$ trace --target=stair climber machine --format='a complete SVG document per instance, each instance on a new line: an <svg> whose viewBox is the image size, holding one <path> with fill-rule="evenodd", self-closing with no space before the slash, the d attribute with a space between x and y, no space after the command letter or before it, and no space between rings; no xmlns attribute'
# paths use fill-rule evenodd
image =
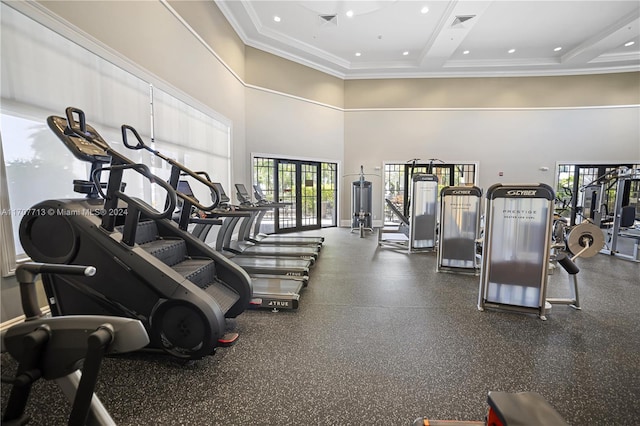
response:
<svg viewBox="0 0 640 426"><path fill-rule="evenodd" d="M7 351L19 363L14 378L2 378L3 383L10 383L12 387L2 418L2 424L10 426L27 424L30 419L26 412L32 386L38 379L53 380L72 404L68 425L116 425L113 420L94 392L102 359L107 354L125 353L141 349L149 343L149 337L141 322L135 319L110 316L69 316L45 318L37 301L35 279L40 274L55 274L93 276L97 270L91 266L32 263L23 263L16 268L16 276L19 282L22 305L26 321L8 328L4 340Z"/></svg>
<svg viewBox="0 0 640 426"><path fill-rule="evenodd" d="M169 180L170 186L185 196L180 205L177 216L179 228L188 233L189 225L195 224L198 229L202 229L217 225L224 227L225 220L251 216L251 211L237 210L232 210L223 206L229 201L220 184L212 182L207 172L193 171L184 165L163 155L158 151L146 145L136 130L132 126L122 125L123 145L134 150L146 150L171 165L171 174ZM228 258L251 275L253 297L250 302L251 307L278 309L297 309L301 290L308 280L289 278L283 275L268 274L267 266L278 267L276 259L268 259L244 258L231 253L222 253ZM195 196L190 183L182 177L186 177L205 186L212 196L214 203L209 206L202 205ZM308 272L309 262L301 260L301 267ZM132 145L129 140L129 133L136 138L136 144ZM199 234L200 231L194 229L193 234ZM206 234L204 238L199 237L200 241L206 240ZM195 209L197 214L192 214Z"/></svg>
<svg viewBox="0 0 640 426"><path fill-rule="evenodd" d="M236 317L248 308L252 295L251 279L245 271L178 226L171 218L177 198L191 202L188 196L177 192L165 181L152 174L146 166L135 163L113 149L86 121L84 111L69 106L65 117L51 116L47 121L50 128L77 158L91 163L91 181L74 181L74 189L87 195L82 199L47 200L35 205L21 221L19 235L24 250L34 261L61 264L88 264L97 267L97 273L91 280L82 276L61 276L45 273L41 275L53 315L106 315L133 318L142 322L150 337L149 349L159 349L181 359L198 359L214 353L216 347L232 344L239 336L228 331L226 319ZM122 179L125 171L137 173L167 191L167 204L161 213L141 199L126 194ZM109 172L108 183L100 183L102 172Z"/></svg>

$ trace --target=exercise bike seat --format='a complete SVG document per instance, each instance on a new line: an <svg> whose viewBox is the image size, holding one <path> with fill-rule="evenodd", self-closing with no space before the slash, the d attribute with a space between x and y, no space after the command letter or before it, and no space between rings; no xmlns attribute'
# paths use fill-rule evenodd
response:
<svg viewBox="0 0 640 426"><path fill-rule="evenodd" d="M148 335L141 322L134 319L109 316L93 316L80 315L33 319L13 326L5 333L4 342L7 350L15 359L20 360L24 353L25 345L24 336L37 329L45 328L48 332L49 337L40 360L40 370L44 379L51 380L65 376L80 368L88 350L87 335L102 327L108 327L113 337L105 352L109 354L124 353L138 350L146 346L149 341Z"/></svg>
<svg viewBox="0 0 640 426"><path fill-rule="evenodd" d="M568 426L568 424L552 406L538 394L534 392L511 393L507 392L492 392L488 393L488 403L490 410L487 425L516 426Z"/></svg>

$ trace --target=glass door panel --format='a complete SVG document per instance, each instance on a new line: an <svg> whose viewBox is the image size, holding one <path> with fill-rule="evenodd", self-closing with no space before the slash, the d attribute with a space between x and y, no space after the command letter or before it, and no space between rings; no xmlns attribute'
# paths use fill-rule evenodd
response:
<svg viewBox="0 0 640 426"><path fill-rule="evenodd" d="M332 226L336 226L335 202L337 199L337 189L336 185L337 181L337 165L334 163L322 163L321 166L322 170L321 175L321 223L322 227Z"/></svg>
<svg viewBox="0 0 640 426"><path fill-rule="evenodd" d="M315 227L319 223L318 218L318 175L319 169L318 164L300 163L301 181L301 214L301 222L299 225L304 228L307 227Z"/></svg>
<svg viewBox="0 0 640 426"><path fill-rule="evenodd" d="M269 233L288 232L323 228L337 225L336 209L337 193L337 164L302 160L255 157L253 164L253 181L262 191L266 199L289 205L279 209L273 214L269 213L265 215L260 231Z"/></svg>
<svg viewBox="0 0 640 426"><path fill-rule="evenodd" d="M288 206L277 210L277 230L291 230L295 229L297 225L296 215L298 200L297 194L298 182L296 170L296 163L291 162L277 161L277 171L278 177L277 184L278 202L290 204Z"/></svg>

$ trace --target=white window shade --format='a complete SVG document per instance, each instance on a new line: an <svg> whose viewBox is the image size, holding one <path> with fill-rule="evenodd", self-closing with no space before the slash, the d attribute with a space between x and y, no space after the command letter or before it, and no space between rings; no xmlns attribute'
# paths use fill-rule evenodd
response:
<svg viewBox="0 0 640 426"><path fill-rule="evenodd" d="M222 123L164 92L154 88L153 93L153 104L155 148L167 156L175 159L194 171L204 171L208 173L212 181L222 183L223 187L229 187L230 181L230 130L228 125ZM205 205L210 204L210 195L206 189L199 185L191 185L196 197Z"/></svg>
<svg viewBox="0 0 640 426"><path fill-rule="evenodd" d="M149 83L121 69L16 11L3 3L1 7L2 41L2 103L27 112L36 110L51 111L62 116L66 107L71 106L83 109L96 128L108 127L117 128L125 122L146 133L149 129Z"/></svg>
<svg viewBox="0 0 640 426"><path fill-rule="evenodd" d="M123 65L126 61L114 60L120 67L82 46L82 36L73 37L78 43L73 42L12 8L8 3L1 3L1 92L3 167L0 171L0 177L8 190L3 190L3 205L10 203L11 211L24 211L42 200L61 198L79 198L83 195L73 193L72 179L88 179L89 165L74 158L48 127L45 120L51 115L63 116L68 106L83 109L88 124L94 127L113 148L135 162L145 163L161 177L169 177L169 169L147 152L129 150L123 146L120 126L124 123L135 128L146 143L151 143L151 136L155 130L155 148L195 170L206 170L216 180L228 185L230 172L229 125L190 105L188 96L181 94L179 99L167 93L182 93L160 81L166 91L155 89L151 99L151 80L140 75L148 75ZM12 268L14 260L12 242L17 256L23 253L17 233L21 216L2 215L3 273ZM166 194L141 177L127 171L124 177L127 187L126 192L162 209ZM155 124L152 129L151 103L155 105ZM208 194L202 193L203 204L207 204Z"/></svg>

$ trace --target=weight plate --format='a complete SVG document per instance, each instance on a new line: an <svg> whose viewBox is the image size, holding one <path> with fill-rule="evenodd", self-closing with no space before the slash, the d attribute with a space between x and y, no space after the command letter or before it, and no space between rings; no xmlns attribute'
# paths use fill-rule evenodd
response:
<svg viewBox="0 0 640 426"><path fill-rule="evenodd" d="M567 241L568 247L571 253L576 254L585 248L588 244L589 248L580 254L580 257L588 258L597 254L605 245L604 236L600 228L589 222L583 222L572 229L569 234Z"/></svg>

